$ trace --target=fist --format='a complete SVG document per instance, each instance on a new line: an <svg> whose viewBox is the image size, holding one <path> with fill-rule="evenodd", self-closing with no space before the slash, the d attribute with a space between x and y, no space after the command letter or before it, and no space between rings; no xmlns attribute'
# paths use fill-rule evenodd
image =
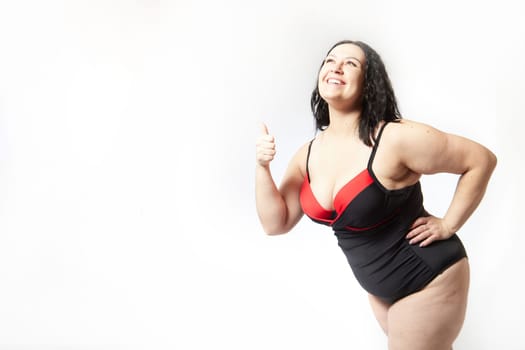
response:
<svg viewBox="0 0 525 350"><path fill-rule="evenodd" d="M258 137L256 141L256 161L258 165L265 167L269 166L269 163L273 160L276 153L275 148L275 140L273 136L269 134L268 130L265 124L261 123L260 135Z"/></svg>

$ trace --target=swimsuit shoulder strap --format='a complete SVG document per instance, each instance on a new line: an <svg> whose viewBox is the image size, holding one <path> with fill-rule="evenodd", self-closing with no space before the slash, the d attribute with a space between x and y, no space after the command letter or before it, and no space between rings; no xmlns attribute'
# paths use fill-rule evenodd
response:
<svg viewBox="0 0 525 350"><path fill-rule="evenodd" d="M309 160L312 144L314 140L315 139L312 139L309 144L308 147L306 162L306 175L307 173L308 182L310 182L309 165Z"/></svg>
<svg viewBox="0 0 525 350"><path fill-rule="evenodd" d="M368 165L368 169L370 169L377 150L382 134L386 126L389 122L387 121L386 120L382 126L381 126L377 135L374 139L374 143L373 147L369 160Z"/></svg>

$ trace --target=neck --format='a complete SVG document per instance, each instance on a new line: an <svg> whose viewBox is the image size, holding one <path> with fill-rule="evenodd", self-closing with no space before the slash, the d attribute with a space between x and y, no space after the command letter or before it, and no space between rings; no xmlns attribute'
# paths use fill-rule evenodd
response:
<svg viewBox="0 0 525 350"><path fill-rule="evenodd" d="M361 110L344 111L337 110L329 106L330 123L328 127L325 131L325 133L332 134L335 136L355 136L359 137L359 122Z"/></svg>

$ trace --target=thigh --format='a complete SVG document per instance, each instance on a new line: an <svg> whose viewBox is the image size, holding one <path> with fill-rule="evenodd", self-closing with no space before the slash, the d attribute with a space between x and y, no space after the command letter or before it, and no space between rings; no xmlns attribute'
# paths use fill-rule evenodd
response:
<svg viewBox="0 0 525 350"><path fill-rule="evenodd" d="M388 311L388 337L390 350L450 350L463 324L466 309L469 281L469 271L468 260L464 258L447 269L422 290L406 297L393 304Z"/></svg>
<svg viewBox="0 0 525 350"><path fill-rule="evenodd" d="M388 310L391 305L377 297L373 295L369 294L369 301L374 314L378 322L384 333L388 335Z"/></svg>

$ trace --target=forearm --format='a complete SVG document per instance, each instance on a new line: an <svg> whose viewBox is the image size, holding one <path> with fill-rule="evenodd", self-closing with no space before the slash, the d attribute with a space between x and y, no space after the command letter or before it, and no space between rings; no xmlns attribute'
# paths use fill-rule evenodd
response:
<svg viewBox="0 0 525 350"><path fill-rule="evenodd" d="M488 182L496 164L496 158L490 151L485 160L463 174L458 181L457 187L450 206L443 219L450 232L457 232L469 218L481 201L487 188Z"/></svg>
<svg viewBox="0 0 525 350"><path fill-rule="evenodd" d="M286 204L273 179L270 171L269 166L256 165L255 193L256 197L256 207L259 218L264 230L268 234L275 234L284 233L286 224L287 212Z"/></svg>

